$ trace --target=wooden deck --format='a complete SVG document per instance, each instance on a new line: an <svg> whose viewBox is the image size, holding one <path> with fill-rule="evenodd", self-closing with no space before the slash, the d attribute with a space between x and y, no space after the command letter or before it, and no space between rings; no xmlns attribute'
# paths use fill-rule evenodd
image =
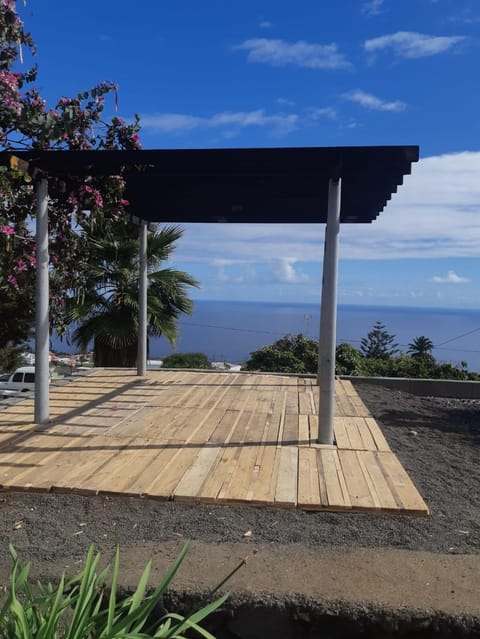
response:
<svg viewBox="0 0 480 639"><path fill-rule="evenodd" d="M235 504L243 503L315 510L380 511L426 515L428 508L349 381L336 381L335 446L320 446L315 443L318 414L318 389L312 379L258 374L173 371L153 371L140 379L131 370L95 370L64 386L51 388L51 422L45 426L33 425L33 400L25 400L0 412L0 483L2 490L72 491L88 494L118 494L167 499Z"/></svg>

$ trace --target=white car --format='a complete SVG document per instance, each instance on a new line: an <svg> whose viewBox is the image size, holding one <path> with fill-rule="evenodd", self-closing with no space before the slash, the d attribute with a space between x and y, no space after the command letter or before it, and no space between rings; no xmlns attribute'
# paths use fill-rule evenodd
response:
<svg viewBox="0 0 480 639"><path fill-rule="evenodd" d="M24 366L16 369L14 373L6 377L5 381L0 381L0 396L4 398L9 397L18 393L22 393L35 390L35 366Z"/></svg>

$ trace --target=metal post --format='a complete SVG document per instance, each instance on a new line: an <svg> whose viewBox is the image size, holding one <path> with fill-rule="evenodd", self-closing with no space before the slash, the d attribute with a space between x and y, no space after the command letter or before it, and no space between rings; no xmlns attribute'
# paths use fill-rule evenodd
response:
<svg viewBox="0 0 480 639"><path fill-rule="evenodd" d="M36 424L46 424L49 420L49 280L48 222L48 182L46 178L41 178L36 185L36 312L35 335L35 390L34 411Z"/></svg>
<svg viewBox="0 0 480 639"><path fill-rule="evenodd" d="M338 252L340 221L341 191L341 179L329 179L328 213L325 240L321 308L319 355L319 373L318 377L320 397L319 410L318 443L332 445L334 440L335 367L336 326L337 308Z"/></svg>
<svg viewBox="0 0 480 639"><path fill-rule="evenodd" d="M138 327L138 342L137 365L137 375L142 376L146 375L147 365L147 223L142 220L140 225L139 234L139 304Z"/></svg>

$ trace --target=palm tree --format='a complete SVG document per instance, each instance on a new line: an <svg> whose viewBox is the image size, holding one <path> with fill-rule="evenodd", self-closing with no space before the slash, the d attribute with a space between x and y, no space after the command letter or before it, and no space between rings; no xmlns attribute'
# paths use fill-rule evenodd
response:
<svg viewBox="0 0 480 639"><path fill-rule="evenodd" d="M84 350L92 339L94 340L94 362L96 366L121 366L130 367L136 365L138 336L138 256L139 250L138 229L127 223L119 222L106 228L100 223L84 223L82 225L86 251L85 261L79 270L83 279L69 298L66 311L67 322L77 324L73 334L73 341ZM147 305L147 323L149 336L165 336L173 345L177 335L177 321L182 313L191 314L193 310L193 303L188 296L188 287L198 287L198 282L186 272L161 267L161 263L170 258L175 247L175 242L184 234L180 227L171 225L149 235L147 243L147 274L148 282Z"/></svg>
<svg viewBox="0 0 480 639"><path fill-rule="evenodd" d="M425 336L419 336L414 339L408 346L407 353L415 358L431 358L433 357L431 353L434 347L433 343L430 339Z"/></svg>

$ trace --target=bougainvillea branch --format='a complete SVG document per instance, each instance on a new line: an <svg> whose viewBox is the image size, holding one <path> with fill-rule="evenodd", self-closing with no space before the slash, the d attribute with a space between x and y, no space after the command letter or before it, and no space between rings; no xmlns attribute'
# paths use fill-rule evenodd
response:
<svg viewBox="0 0 480 639"><path fill-rule="evenodd" d="M103 82L72 97L61 96L55 105L49 107L36 86L37 68L24 69L22 51L28 51L34 57L35 47L32 37L25 29L14 0L0 0L0 151L21 149L52 150L134 150L140 148L138 115L129 124L116 115L107 121L104 116L106 98L112 97L116 106L118 87L114 82ZM66 186L50 179L49 192L50 253L52 280L51 292L52 322L60 328L64 296L69 289L78 285L85 276L82 270L82 236L77 231L77 225L88 217L105 226L123 220L128 203L124 196L125 184L121 176L72 179ZM23 297L31 301L24 310L26 320L21 326L31 324L35 260L35 248L33 235L35 202L33 185L30 176L0 165L0 315ZM0 347L8 340L12 330L11 324L6 320L0 329Z"/></svg>

